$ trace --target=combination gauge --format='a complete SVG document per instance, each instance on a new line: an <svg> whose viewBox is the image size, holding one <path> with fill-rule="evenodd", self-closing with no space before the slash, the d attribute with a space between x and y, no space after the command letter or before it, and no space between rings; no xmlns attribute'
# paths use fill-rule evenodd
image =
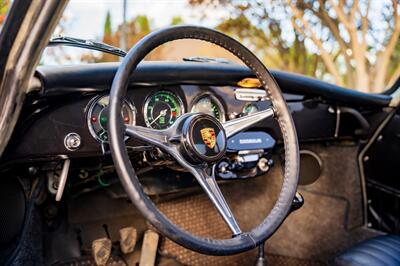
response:
<svg viewBox="0 0 400 266"><path fill-rule="evenodd" d="M97 140L101 142L108 142L107 126L108 122L108 115L109 95L104 95L93 98L89 104L87 115L87 121L89 130L92 136ZM126 99L125 98L122 108L121 115L125 124L135 125L136 116L136 110L133 104Z"/></svg>

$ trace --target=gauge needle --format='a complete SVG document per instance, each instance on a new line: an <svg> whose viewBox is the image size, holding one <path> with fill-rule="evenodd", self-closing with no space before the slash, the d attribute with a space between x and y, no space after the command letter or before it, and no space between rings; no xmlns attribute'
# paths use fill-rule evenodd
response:
<svg viewBox="0 0 400 266"><path fill-rule="evenodd" d="M161 110L159 114L150 124L150 126L155 122L162 116L165 116L167 113L168 109L163 109L165 110Z"/></svg>

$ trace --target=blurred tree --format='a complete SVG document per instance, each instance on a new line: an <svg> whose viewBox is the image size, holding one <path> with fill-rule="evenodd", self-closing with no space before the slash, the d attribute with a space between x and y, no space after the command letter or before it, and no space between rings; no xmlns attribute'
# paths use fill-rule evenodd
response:
<svg viewBox="0 0 400 266"><path fill-rule="evenodd" d="M204 5L227 8L231 11L235 19L243 22L243 17L247 18L247 23L237 23L229 28L229 33L240 36L241 32L248 32L249 40L257 38L262 42L255 47L258 54L264 54L264 60L271 60L275 54L276 60L282 60L285 70L287 65L290 70L305 74L310 74L314 72L313 76L331 80L338 84L362 91L375 92L383 90L388 83L394 79L394 75L399 74L400 70L399 57L400 13L398 0L365 1L327 0L271 0L265 1L253 0L245 1L235 0L231 1L223 0L189 0L189 3L195 6ZM313 72L298 66L293 67L289 62L316 66ZM262 38L250 36L252 32L266 35ZM313 67L307 66L305 68L313 70ZM297 53L305 53L303 57ZM230 21L224 21L223 25ZM273 49L267 49L262 47L268 47Z"/></svg>
<svg viewBox="0 0 400 266"><path fill-rule="evenodd" d="M265 62L269 62L270 67L281 69L285 69L289 71L317 77L317 71L322 65L320 61L320 57L307 51L305 45L305 39L300 35L296 33L293 43L290 43L282 38L282 30L279 26L279 23L273 19L271 19L267 26L267 32L257 27L244 15L240 14L238 17L228 19L224 21L216 27L219 30L234 36L257 53Z"/></svg>
<svg viewBox="0 0 400 266"><path fill-rule="evenodd" d="M143 15L139 15L132 20L127 22L127 47L132 47L135 43L146 35L151 32L150 23L147 17ZM112 21L111 16L109 11L107 13L104 26L103 37L102 42L118 47L119 45L122 32L122 25L119 25L116 31L113 33L112 26ZM104 53L97 55L93 53L86 53L81 56L81 60L85 62L115 62L119 61L119 57L112 55Z"/></svg>
<svg viewBox="0 0 400 266"><path fill-rule="evenodd" d="M390 78L387 84L389 85L393 85L400 76L400 42L397 42L393 55L389 63L389 76Z"/></svg>
<svg viewBox="0 0 400 266"><path fill-rule="evenodd" d="M10 5L10 0L0 0L0 28L3 23L4 23L7 12Z"/></svg>
<svg viewBox="0 0 400 266"><path fill-rule="evenodd" d="M109 11L108 11L106 15L105 24L104 22L103 38L102 42L112 45L117 45L120 43L113 37L112 26L111 15ZM110 54L104 53L101 56L101 61L104 62L110 62L115 61L116 57L116 56Z"/></svg>
<svg viewBox="0 0 400 266"><path fill-rule="evenodd" d="M110 43L111 45L112 39L112 34L111 19L111 15L109 11L107 13L105 22L104 26L103 41L106 43Z"/></svg>
<svg viewBox="0 0 400 266"><path fill-rule="evenodd" d="M151 32L151 24L147 16L143 15L139 15L127 22L127 33L126 42L128 48L132 47L138 41ZM120 44L120 39L122 35L122 25L118 26L115 32L112 31L112 22L110 12L107 13L104 26L102 42L112 45L117 46ZM176 44L171 47L162 46L157 48L148 55L144 60L158 60L167 58L170 59L175 55L177 50L182 51L184 45L182 44ZM119 57L108 54L85 53L81 57L81 61L92 63L97 62L115 62L119 61ZM172 17L170 24L173 25L184 24L183 20L180 16Z"/></svg>
<svg viewBox="0 0 400 266"><path fill-rule="evenodd" d="M183 20L182 17L178 16L176 16L172 18L171 25L176 25L183 24Z"/></svg>

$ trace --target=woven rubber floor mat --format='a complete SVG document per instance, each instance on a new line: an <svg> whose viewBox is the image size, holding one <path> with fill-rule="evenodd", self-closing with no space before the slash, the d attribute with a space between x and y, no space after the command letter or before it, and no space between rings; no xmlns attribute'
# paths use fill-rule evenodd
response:
<svg viewBox="0 0 400 266"><path fill-rule="evenodd" d="M91 256L82 256L82 257L70 259L71 260L66 260L52 265L54 266L97 266L93 257ZM111 256L109 260L107 261L106 266L127 266L127 264L121 259L117 257Z"/></svg>
<svg viewBox="0 0 400 266"><path fill-rule="evenodd" d="M158 204L159 209L175 224L197 236L219 239L225 239L230 237L230 231L209 200L205 195L200 194L179 199ZM163 238L159 249L162 256L173 258L180 263L187 265L205 265L209 266L230 265L255 265L257 250L252 250L244 253L231 256L209 256L194 252L176 244L169 239ZM289 266L320 266L325 264L320 262L277 255L267 253L266 257L268 265Z"/></svg>
<svg viewBox="0 0 400 266"><path fill-rule="evenodd" d="M198 236L220 239L225 239L230 237L230 230L223 221L210 201L205 195L198 195L187 197L180 199L159 204L158 206L163 213L173 222L182 228ZM160 250L162 255L174 258L181 263L185 265L248 265L253 265L256 258L254 250L252 251L232 256L209 256L197 253L180 246L168 239L164 238L161 243ZM250 263L249 259L253 260Z"/></svg>

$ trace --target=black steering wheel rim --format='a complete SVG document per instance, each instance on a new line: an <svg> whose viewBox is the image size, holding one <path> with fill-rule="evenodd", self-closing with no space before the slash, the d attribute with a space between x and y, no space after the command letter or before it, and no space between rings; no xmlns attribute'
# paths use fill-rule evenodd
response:
<svg viewBox="0 0 400 266"><path fill-rule="evenodd" d="M113 81L110 95L108 128L110 143L110 149L116 170L125 189L132 202L152 225L164 235L182 246L201 253L212 255L228 255L250 250L267 239L276 231L287 215L296 192L299 172L299 151L297 137L293 120L278 85L261 61L245 47L237 41L222 33L211 29L195 26L176 26L159 30L151 33L138 42L128 53L121 63ZM147 54L164 43L180 39L197 39L213 43L231 52L245 63L253 72L261 82L267 93L276 111L276 119L281 129L285 151L285 162L283 184L277 201L268 216L255 228L249 232L243 233L230 239L219 240L197 237L178 227L162 214L151 200L144 192L131 164L124 141L125 127L120 115L122 103L126 93L130 78L137 66Z"/></svg>

